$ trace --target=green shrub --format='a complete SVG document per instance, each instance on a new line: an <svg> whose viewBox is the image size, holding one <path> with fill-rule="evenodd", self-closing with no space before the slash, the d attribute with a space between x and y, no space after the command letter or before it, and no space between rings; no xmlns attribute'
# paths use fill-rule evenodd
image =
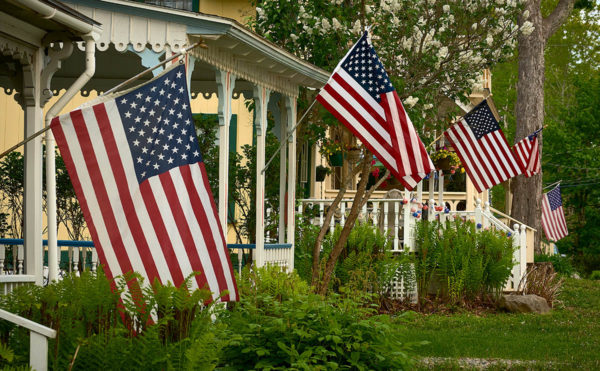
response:
<svg viewBox="0 0 600 371"><path fill-rule="evenodd" d="M575 271L573 266L569 257L563 257L562 255L556 254L551 255L547 254L536 254L534 258L534 262L551 262L554 268L555 272L569 276L576 272Z"/></svg>
<svg viewBox="0 0 600 371"><path fill-rule="evenodd" d="M416 247L417 254L415 267L418 291L421 300L435 285L437 280L437 297L455 304L491 293L498 293L502 291L509 277L514 264L512 260L513 252L512 240L503 233L493 230L477 230L473 222L458 219L444 223L424 221L416 224Z"/></svg>
<svg viewBox="0 0 600 371"><path fill-rule="evenodd" d="M599 270L595 270L594 272L593 270L589 277L590 280L600 280L600 272Z"/></svg>
<svg viewBox="0 0 600 371"><path fill-rule="evenodd" d="M412 362L408 354L410 346L399 341L398 334L389 317L375 315L374 309L368 306L368 301L361 300L360 294L352 298L335 294L325 297L304 292L299 292L289 295L286 300L271 296L268 291L257 290L254 297L243 294L241 301L231 310L222 314L220 322L226 325L229 342L223 349L224 369L356 369L395 370L407 368ZM257 287L273 286L260 282L264 275L258 274L254 282ZM281 282L277 287L285 287L287 282ZM277 276L277 279L286 280L286 276ZM272 280L273 276L268 275L267 279Z"/></svg>

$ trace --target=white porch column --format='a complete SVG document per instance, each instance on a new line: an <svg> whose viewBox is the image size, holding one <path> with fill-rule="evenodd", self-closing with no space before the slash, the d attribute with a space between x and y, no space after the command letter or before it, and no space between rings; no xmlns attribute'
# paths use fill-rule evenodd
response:
<svg viewBox="0 0 600 371"><path fill-rule="evenodd" d="M264 226L265 222L264 218L265 186L265 175L262 171L265 165L265 161L267 122L267 108L270 91L264 87L255 85L253 94L255 103L255 115L256 137L257 148L256 191L256 247L254 251L254 260L256 267L262 267L265 263L264 238Z"/></svg>
<svg viewBox="0 0 600 371"><path fill-rule="evenodd" d="M288 154L289 166L287 182L288 180L287 217L287 243L292 244L292 248L290 249L289 266L290 271L292 271L294 267L294 252L295 248L294 244L295 240L295 202L296 180L296 131L293 131L288 140ZM295 127L296 123L297 103L295 97L285 96L285 107L287 122L288 134Z"/></svg>
<svg viewBox="0 0 600 371"><path fill-rule="evenodd" d="M218 91L218 105L219 129L219 187L218 206L219 220L221 224L225 238L227 240L228 190L229 150L229 131L231 116L231 108L232 94L235 83L235 76L228 72L216 70L216 79Z"/></svg>
<svg viewBox="0 0 600 371"><path fill-rule="evenodd" d="M280 184L279 188L280 192L279 197L279 218L278 239L278 243L285 243L286 231L285 222L286 216L285 211L288 206L286 203L287 169L287 148L283 146L280 152ZM286 109L281 109L280 130L280 143L283 144L286 140L288 133L287 123L290 112ZM285 107L285 102L280 101Z"/></svg>
<svg viewBox="0 0 600 371"><path fill-rule="evenodd" d="M23 229L25 256L25 274L35 275L37 285L41 285L43 280L42 273L43 256L42 233L42 136L39 136L24 145L24 190ZM44 57L42 48L33 53L32 64L23 67L23 100L25 123L24 137L27 137L43 128L43 114L40 99L41 73Z"/></svg>

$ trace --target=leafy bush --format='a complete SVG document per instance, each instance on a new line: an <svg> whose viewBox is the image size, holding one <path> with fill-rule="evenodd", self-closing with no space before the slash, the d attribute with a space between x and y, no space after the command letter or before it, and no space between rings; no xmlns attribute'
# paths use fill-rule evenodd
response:
<svg viewBox="0 0 600 371"><path fill-rule="evenodd" d="M600 271L596 270L597 271L592 271L591 275L589 277L590 280L600 280Z"/></svg>
<svg viewBox="0 0 600 371"><path fill-rule="evenodd" d="M570 259L570 258L557 254L550 255L548 254L536 254L534 258L534 262L551 262L553 266L555 271L560 274L565 274L563 275L571 276L575 271Z"/></svg>
<svg viewBox="0 0 600 371"><path fill-rule="evenodd" d="M375 315L374 309L368 306L369 298L361 299L360 295L351 298L337 294L326 297L308 293L302 285L302 290L290 290L300 281L297 276L279 273L273 268L260 270L252 277L253 295L241 294L241 300L232 311L223 313L220 321L226 325L229 342L223 349L224 367L232 369L334 369L341 368L386 370L407 368L412 362L408 354L410 346L399 341L398 334L389 317ZM243 282L239 287L249 288ZM281 289L272 290L273 286Z"/></svg>
<svg viewBox="0 0 600 371"><path fill-rule="evenodd" d="M424 221L416 224L416 271L417 283L420 300L431 290L435 288L438 298L448 301L452 304L457 304L490 293L498 293L502 291L510 275L513 264L512 258L514 249L512 245L512 240L502 233L494 230L488 230L478 231L473 222L458 219L444 223ZM435 287L436 279L439 287Z"/></svg>

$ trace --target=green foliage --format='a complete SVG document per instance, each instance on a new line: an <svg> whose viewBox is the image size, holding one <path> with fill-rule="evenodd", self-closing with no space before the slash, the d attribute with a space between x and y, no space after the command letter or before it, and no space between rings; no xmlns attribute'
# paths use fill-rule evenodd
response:
<svg viewBox="0 0 600 371"><path fill-rule="evenodd" d="M242 275L238 281L238 289L241 296L246 298L256 306L261 295L267 295L271 298L280 302L303 295L306 295L309 291L308 284L303 280L299 276L295 271L290 273L284 271L278 266L268 265L264 267L250 269L247 267L242 271Z"/></svg>
<svg viewBox="0 0 600 371"><path fill-rule="evenodd" d="M9 236L13 238L22 238L23 206L23 200L24 162L23 155L19 152L13 151L0 160L0 211L4 216L0 217L0 234Z"/></svg>
<svg viewBox="0 0 600 371"><path fill-rule="evenodd" d="M490 293L496 294L501 292L510 276L513 265L512 257L514 249L512 245L512 240L503 233L492 230L477 231L474 223L457 219L453 221L448 221L443 225L438 222L425 222L417 223L416 232L416 247L417 254L415 266L417 285L421 301L430 290L435 291L438 298L457 304Z"/></svg>
<svg viewBox="0 0 600 371"><path fill-rule="evenodd" d="M358 297L343 297L336 294L326 297L308 293L306 284L302 285L298 277L284 273L275 268L266 268L249 275L250 281L242 284L242 298L232 311L223 313L221 321L228 326L226 336L231 340L223 350L226 369L233 369L357 369L394 370L407 368L412 362L408 354L411 346L398 342L398 333L394 331L389 317L375 315L374 310Z"/></svg>
<svg viewBox="0 0 600 371"><path fill-rule="evenodd" d="M569 257L564 257L558 254L551 254L553 255L545 254L535 254L534 261L537 262L551 262L553 266L555 271L560 274L571 276L575 271Z"/></svg>
<svg viewBox="0 0 600 371"><path fill-rule="evenodd" d="M595 270L594 272L593 270L589 277L590 280L600 280L600 270Z"/></svg>

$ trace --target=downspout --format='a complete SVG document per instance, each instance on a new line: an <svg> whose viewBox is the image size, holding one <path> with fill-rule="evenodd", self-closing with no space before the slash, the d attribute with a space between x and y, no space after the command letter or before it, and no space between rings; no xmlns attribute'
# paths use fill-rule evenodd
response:
<svg viewBox="0 0 600 371"><path fill-rule="evenodd" d="M46 178L47 200L48 240L48 253L49 283L58 279L58 258L57 235L56 194L56 175L54 143L54 138L51 130L46 131ZM89 36L84 38L85 42L86 68L84 72L79 77L48 111L45 116L45 126L49 126L51 121L81 89L92 77L95 72L95 37Z"/></svg>
<svg viewBox="0 0 600 371"><path fill-rule="evenodd" d="M80 19L78 19L52 6L46 4L38 0L19 0L20 3L37 12L47 19L52 19L73 29L76 30L78 35L82 35L83 39L86 40L89 38L98 39L101 33L101 28L96 25L92 24Z"/></svg>

